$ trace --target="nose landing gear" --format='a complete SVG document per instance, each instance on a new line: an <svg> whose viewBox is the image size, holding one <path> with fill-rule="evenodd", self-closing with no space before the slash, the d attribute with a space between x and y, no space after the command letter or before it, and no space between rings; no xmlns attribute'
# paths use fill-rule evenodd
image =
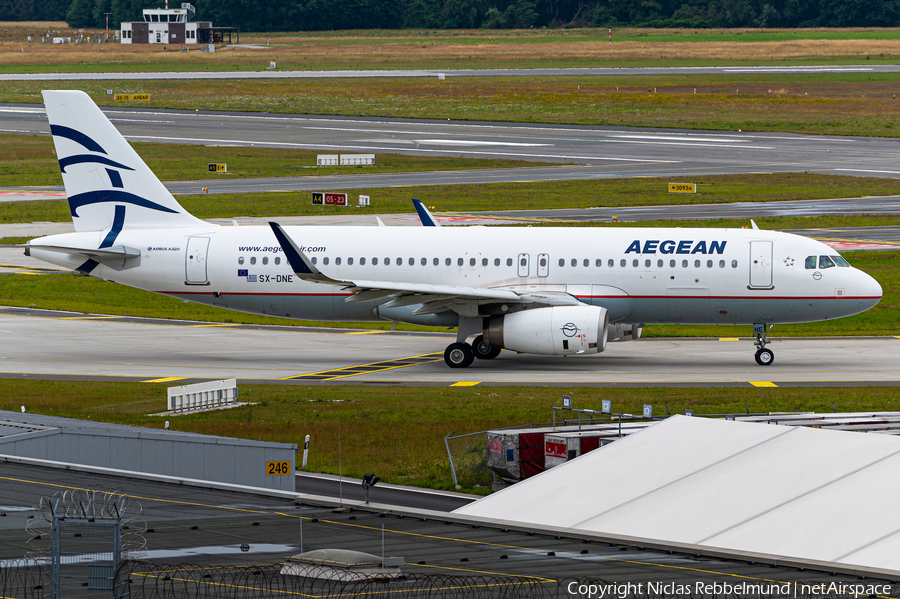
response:
<svg viewBox="0 0 900 599"><path fill-rule="evenodd" d="M767 335L775 325L760 324L753 324L753 331L756 338L754 345L758 348L755 354L756 363L762 366L766 366L771 365L774 361L774 353L765 347L769 343Z"/></svg>

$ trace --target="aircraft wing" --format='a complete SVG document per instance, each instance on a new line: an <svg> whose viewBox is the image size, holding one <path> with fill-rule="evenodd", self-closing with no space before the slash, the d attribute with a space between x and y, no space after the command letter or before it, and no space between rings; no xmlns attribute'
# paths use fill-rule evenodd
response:
<svg viewBox="0 0 900 599"><path fill-rule="evenodd" d="M424 304L439 301L442 305L453 300L472 300L479 303L487 303L495 301L522 302L522 297L514 291L506 289L496 289L447 285L368 280L345 280L332 278L321 272L277 223L269 222L271 227L289 263L297 276L305 280L341 286L356 293L346 301L367 301L384 297L396 296L396 303L402 295L415 295L415 302Z"/></svg>

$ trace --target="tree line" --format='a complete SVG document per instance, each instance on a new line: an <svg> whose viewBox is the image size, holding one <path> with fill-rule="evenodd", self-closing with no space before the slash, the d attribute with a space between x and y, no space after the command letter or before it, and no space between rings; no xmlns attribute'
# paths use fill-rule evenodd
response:
<svg viewBox="0 0 900 599"><path fill-rule="evenodd" d="M280 1L238 0L196 0L197 19L212 20L216 25L240 27L242 31L298 31L356 29L444 29L625 26L691 28L738 27L783 28L808 27L891 27L900 25L900 0L288 0ZM141 9L163 6L163 0L0 0L0 12L5 20L66 20L71 27L105 27L105 13L110 13L110 25L117 28L121 21L141 20Z"/></svg>

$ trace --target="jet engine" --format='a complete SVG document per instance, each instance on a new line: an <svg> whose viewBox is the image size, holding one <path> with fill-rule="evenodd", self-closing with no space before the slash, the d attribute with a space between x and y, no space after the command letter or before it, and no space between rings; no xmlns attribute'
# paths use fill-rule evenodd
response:
<svg viewBox="0 0 900 599"><path fill-rule="evenodd" d="M578 306L555 306L525 310L504 315L491 317L485 329L485 339L492 348L501 348L524 353L547 355L567 355L600 353L605 350L607 342L608 314L607 309L596 306L582 305Z"/></svg>
<svg viewBox="0 0 900 599"><path fill-rule="evenodd" d="M607 329L607 342L616 342L636 340L641 339L643 324L633 324L611 323Z"/></svg>

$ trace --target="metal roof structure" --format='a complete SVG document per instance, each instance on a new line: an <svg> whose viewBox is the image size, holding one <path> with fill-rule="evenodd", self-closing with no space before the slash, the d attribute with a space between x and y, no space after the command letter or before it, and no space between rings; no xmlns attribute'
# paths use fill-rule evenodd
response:
<svg viewBox="0 0 900 599"><path fill-rule="evenodd" d="M895 435L854 433L845 431L675 416L459 509L454 514L628 539L651 546L681 547L737 557L867 572L895 577L900 574L900 513L895 506L900 489L900 442Z"/></svg>
<svg viewBox="0 0 900 599"><path fill-rule="evenodd" d="M858 584L856 577L766 564L600 542L574 531L569 535L535 533L484 524L476 526L445 514L425 518L399 510L368 509L334 510L332 505L299 504L287 499L29 465L1 463L0 476L0 579L4 570L15 573L16 561L29 551L49 546L50 537L28 543L25 525L40 513L34 508L40 497L72 488L125 493L141 504L147 545L146 560L159 567L192 562L198 588L207 583L202 575L223 567L272 565L276 572L290 555L322 549L352 549L377 555L404 556L403 572L409 576L448 575L467 577L472 585L484 585L488 576L499 577L516 585L535 580L549 589L542 596L572 597L566 590L568 581L602 580L611 583L646 584L659 581L688 585L742 581L761 585L773 580L789 584L814 583ZM0 596L31 597L24 589L0 589ZM467 597L464 587L451 596ZM209 592L207 596L238 596ZM190 570L182 569L182 577L190 576ZM718 593L724 599L735 594Z"/></svg>
<svg viewBox="0 0 900 599"><path fill-rule="evenodd" d="M267 476L266 462L287 462L293 466L297 445L266 442L177 431L106 423L18 412L0 411L0 455L85 465L136 473L154 474L294 492L293 468L279 476Z"/></svg>

